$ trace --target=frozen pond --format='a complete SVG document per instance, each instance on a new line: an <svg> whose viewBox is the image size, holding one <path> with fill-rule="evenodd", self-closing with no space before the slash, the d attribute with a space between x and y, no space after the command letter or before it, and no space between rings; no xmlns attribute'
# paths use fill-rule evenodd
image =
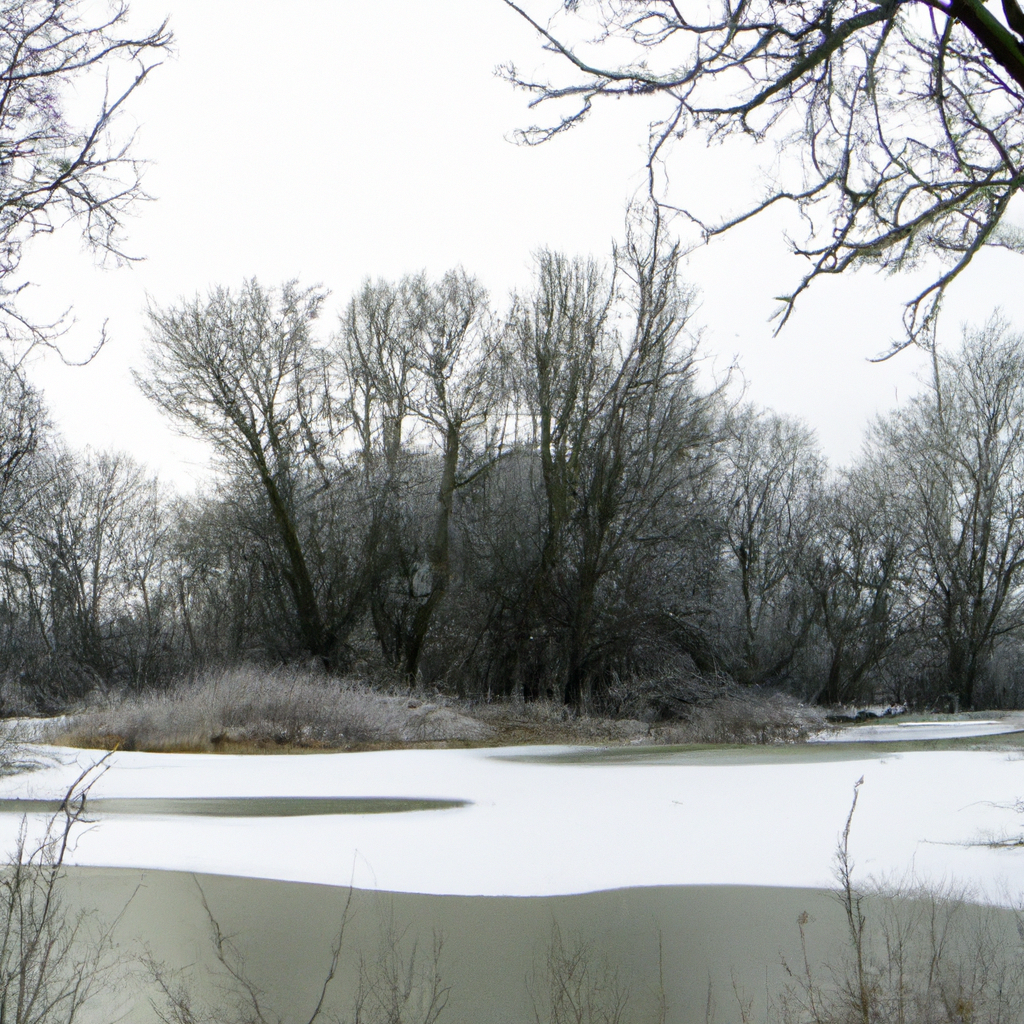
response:
<svg viewBox="0 0 1024 1024"><path fill-rule="evenodd" d="M362 797L349 798L325 797L193 797L186 798L126 797L87 799L84 809L85 816L91 818L96 815L156 815L240 818L266 817L270 818L348 814L376 814L449 809L464 806L465 801ZM57 799L0 799L0 814L34 814L55 815L62 811L64 805Z"/></svg>
<svg viewBox="0 0 1024 1024"><path fill-rule="evenodd" d="M863 779L850 842L857 881L958 883L981 902L1013 907L1024 890L1024 851L989 844L1024 834L1024 750L1012 737L981 739L979 749L919 749L921 744L850 743L764 748L522 748L257 756L114 753L99 770L69 850L65 895L72 912L96 910L103 921L117 921L119 949L144 949L174 969L192 964L202 999L223 999L206 908L244 954L246 966L276 1010L308 1014L320 989L340 924L351 906L342 964L329 1006L345 1018L364 962L371 962L386 927L404 938L404 954L445 937L444 978L453 995L441 1024L499 1024L531 1016L555 926L570 943L580 937L633 988L639 1018L664 980L668 1024L704 1024L712 990L726 1021L742 992L761 1021L789 977L781 964L802 957L800 920L819 970L842 945L847 925L832 893L835 849L857 781ZM40 768L0 779L0 843L13 850L23 821L40 832L72 782L104 755L99 752L39 747ZM155 1024L154 993L140 975L106 993L87 1024L122 1019ZM1016 942L1016 916L998 908L988 923L1008 949ZM869 897L869 918L877 920L884 897ZM928 904L908 908L914 919L927 919Z"/></svg>
<svg viewBox="0 0 1024 1024"><path fill-rule="evenodd" d="M89 808L98 811L76 836L72 856L82 866L172 870L440 895L549 896L646 886L727 885L818 888L831 886L834 849L858 779L864 778L850 845L862 878L914 874L921 879L956 878L996 903L1024 890L1024 854L986 845L990 839L1012 839L1024 832L1024 818L1014 808L1024 793L1024 763L1017 749L894 750L876 743L792 748L730 751L588 751L571 748L412 750L364 753L251 756L115 753L89 793ZM46 767L0 780L0 799L55 801L100 753L49 748ZM0 813L0 841L12 848L21 823L20 813ZM288 819L261 811L299 809ZM25 804L7 804L3 810L25 811Z"/></svg>

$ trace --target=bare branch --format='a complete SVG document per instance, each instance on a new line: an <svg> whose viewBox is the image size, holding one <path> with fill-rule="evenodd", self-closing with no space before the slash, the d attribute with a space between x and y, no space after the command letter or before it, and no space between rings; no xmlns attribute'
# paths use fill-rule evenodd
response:
<svg viewBox="0 0 1024 1024"><path fill-rule="evenodd" d="M685 218L706 242L784 202L796 208L807 234L790 248L810 262L810 268L781 300L777 330L786 324L800 296L821 276L843 274L869 264L889 274L927 265L932 281L907 303L902 346L924 340L934 325L943 293L986 244L1004 244L997 229L1011 199L1024 189L1024 43L978 0L835 0L819 5L779 4L763 0L713 7L700 25L686 19L680 7L647 1L581 0L546 26L511 0L505 3L540 34L543 44L566 74L556 81L528 81L505 68L506 78L533 95L531 105L577 103L549 127L528 128L519 136L530 143L545 141L583 121L600 99L657 96L667 107L651 127L647 166L648 192L664 212ZM674 141L695 134L709 141L740 135L775 145L780 173L759 198L725 217L709 216L672 199L667 178L656 188L654 168L669 161ZM583 6L596 15L603 31L595 41L572 46L566 41ZM592 56L613 45L626 56L609 67ZM1017 19L1012 4L1006 18Z"/></svg>

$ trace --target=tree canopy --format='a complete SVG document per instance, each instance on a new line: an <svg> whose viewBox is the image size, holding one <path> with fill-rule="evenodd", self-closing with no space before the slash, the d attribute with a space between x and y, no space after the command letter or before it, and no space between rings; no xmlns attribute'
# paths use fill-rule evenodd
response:
<svg viewBox="0 0 1024 1024"><path fill-rule="evenodd" d="M172 40L165 23L150 32L137 33L128 26L128 6L120 0L86 4L83 0L0 0L0 333L9 340L52 343L61 325L42 325L27 318L19 308L18 297L26 283L16 280L26 243L71 221L80 227L86 247L120 261L127 259L122 230L123 217L134 203L146 197L141 185L141 165L132 152L132 137L114 130L125 103L159 62L154 59L169 48Z"/></svg>
<svg viewBox="0 0 1024 1024"><path fill-rule="evenodd" d="M704 242L778 204L794 205L806 229L791 248L807 260L807 269L780 301L778 327L786 323L799 296L818 278L872 265L890 273L925 266L929 275L906 301L903 344L929 337L947 287L987 244L1024 252L1024 233L1009 226L1005 214L1024 182L1024 15L1016 0L1002 0L1002 20L979 0L814 0L780 3L775 0L565 0L549 20L513 0L504 2L534 27L558 61L555 78L528 77L511 64L502 69L508 81L534 95L532 105L556 108L553 120L521 131L522 141L540 143L582 122L601 99L661 98L651 123L649 159L651 197L689 222ZM661 171L675 141L694 134L714 142L739 135L778 146L778 163L754 202L717 220L707 218L692 199L675 197Z"/></svg>

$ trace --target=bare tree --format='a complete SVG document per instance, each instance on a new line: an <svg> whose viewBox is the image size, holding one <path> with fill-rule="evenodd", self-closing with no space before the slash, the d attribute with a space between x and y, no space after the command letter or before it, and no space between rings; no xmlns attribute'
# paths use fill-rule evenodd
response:
<svg viewBox="0 0 1024 1024"><path fill-rule="evenodd" d="M417 279L404 278L396 284L387 281L365 282L359 293L351 299L342 318L342 328L337 341L348 391L343 397L346 418L350 417L357 435L358 449L365 473L372 476L382 463L392 478L397 474L406 422L411 412L414 367L412 337L416 329L414 291Z"/></svg>
<svg viewBox="0 0 1024 1024"><path fill-rule="evenodd" d="M11 543L5 567L5 597L8 609L19 619L19 640L8 654L7 669L17 668L24 682L34 685L36 699L59 701L77 697L98 682L144 683L155 670L166 621L163 615L163 583L159 577L165 555L166 515L157 483L126 455L101 453L79 456L55 444L37 473L38 483L24 519Z"/></svg>
<svg viewBox="0 0 1024 1024"><path fill-rule="evenodd" d="M817 641L825 652L823 671L812 678L814 686L806 692L821 704L832 705L873 697L881 665L910 631L913 600L907 583L910 561L910 520L890 485L884 466L867 459L834 481L822 493L816 527L803 557L802 573L814 596ZM907 669L897 661L896 673L901 676Z"/></svg>
<svg viewBox="0 0 1024 1024"><path fill-rule="evenodd" d="M329 353L317 345L310 331L326 295L317 288L299 289L293 282L278 289L267 289L250 279L237 294L222 288L213 292L205 302L197 298L174 307L150 309L151 337L148 372L135 374L142 391L185 431L210 442L229 470L252 482L261 496L280 551L280 572L288 588L302 645L308 653L329 662L339 657L346 628L351 628L356 598L335 593L340 606L335 615L325 615L325 593L316 583L312 539L303 529L303 511L310 499L331 483L334 428L331 418Z"/></svg>
<svg viewBox="0 0 1024 1024"><path fill-rule="evenodd" d="M502 370L502 333L495 323L485 289L462 269L454 269L433 282L423 275L404 278L399 283L368 282L348 306L337 341L347 378L346 408L355 430L369 509L366 555L374 582L369 599L375 627L384 654L415 682L430 627L450 585L452 518L456 493L478 479L500 457L506 424Z"/></svg>
<svg viewBox="0 0 1024 1024"><path fill-rule="evenodd" d="M779 327L790 317L796 300L815 279L871 265L890 272L908 270L926 261L931 268L927 284L905 304L906 341L922 338L932 328L945 289L986 244L1024 251L1024 238L1003 221L1012 199L1024 185L1024 15L1016 0L1002 0L1005 22L980 0L827 0L815 4L722 0L703 5L667 0L564 0L549 21L551 3L504 2L535 28L558 67L552 78L528 77L510 65L504 77L533 96L532 105L559 106L552 122L520 133L527 143L542 142L580 123L603 98L645 102L652 115L648 165L650 193L667 210L678 211L705 241L779 204L796 206L807 232L792 248L807 260L808 270L780 302ZM715 142L737 137L776 144L777 161L759 197L720 215L685 206L670 191L666 162L674 141L692 136Z"/></svg>
<svg viewBox="0 0 1024 1024"><path fill-rule="evenodd" d="M533 583L520 608L519 652L540 647L566 703L578 708L607 672L607 656L616 645L607 613L623 601L618 573L658 554L668 540L663 513L680 496L698 450L706 449L713 432L714 396L696 387L696 343L687 334L691 295L678 280L678 250L663 247L655 224L649 236L638 229L615 254L616 275L609 279L594 265L543 252L539 260L537 290L523 303L517 322L523 411L531 429L530 445L538 454L545 514Z"/></svg>
<svg viewBox="0 0 1024 1024"><path fill-rule="evenodd" d="M421 383L416 395L418 417L428 428L440 453L440 468L431 535L427 545L426 571L422 573L421 595L406 643L405 673L410 679L414 678L432 620L450 585L451 524L455 494L487 470L501 453L506 422L501 379L502 358L500 334L494 330L485 290L461 269L447 273L433 286L421 283L417 291L419 322L415 360Z"/></svg>
<svg viewBox="0 0 1024 1024"><path fill-rule="evenodd" d="M815 531L818 499L826 468L813 433L801 422L746 406L729 418L729 435L721 462L726 544L735 569L739 592L735 605L741 618L734 672L743 683L779 682L806 640L815 611L803 592L802 559Z"/></svg>
<svg viewBox="0 0 1024 1024"><path fill-rule="evenodd" d="M23 825L16 847L8 856L0 877L0 1019L11 1024L71 1024L83 1018L83 1010L114 968L112 929L84 913L74 913L64 899L65 858L83 816L88 789L104 771L105 758L85 770L70 786L41 839L30 839L28 827Z"/></svg>
<svg viewBox="0 0 1024 1024"><path fill-rule="evenodd" d="M996 639L1024 627L1024 611L1018 595L1024 561L1024 341L996 319L979 331L967 331L957 352L936 355L930 389L903 410L878 424L871 442L892 467L891 480L897 500L908 516L917 594L926 632L930 632L942 653L941 680L962 707L971 708Z"/></svg>
<svg viewBox="0 0 1024 1024"><path fill-rule="evenodd" d="M386 281L366 282L346 307L335 343L343 370L340 419L352 423L360 468L365 524L362 555L368 577L367 600L376 636L386 662L400 666L409 616L409 599L416 558L409 550L406 516L407 498L412 486L408 452L404 443L412 416L414 305L412 293L413 278L405 278L396 284Z"/></svg>
<svg viewBox="0 0 1024 1024"><path fill-rule="evenodd" d="M7 535L23 511L33 492L32 462L44 451L49 427L41 396L27 381L22 371L5 360L0 358L0 537Z"/></svg>
<svg viewBox="0 0 1024 1024"><path fill-rule="evenodd" d="M128 29L128 5L121 0L92 4L79 0L8 0L0 5L0 331L10 340L53 343L61 324L39 325L20 311L17 297L26 284L14 282L28 241L70 222L79 225L87 247L121 262L130 258L123 247L123 218L133 204L146 197L141 187L140 162L133 156L131 134L118 136L115 130L120 112L172 44L166 22L151 32L136 35ZM90 84L99 96L79 123L72 118L66 98L75 89L87 95Z"/></svg>
<svg viewBox="0 0 1024 1024"><path fill-rule="evenodd" d="M271 621L280 635L281 623L290 621L290 602L277 602L277 592L288 585L276 578L269 582L264 565L274 565L273 557L265 551L266 543L254 536L252 516L227 495L214 493L179 501L174 505L165 583L173 591L174 605L173 615L180 627L180 654L192 672L215 664L229 664L279 653L268 641Z"/></svg>

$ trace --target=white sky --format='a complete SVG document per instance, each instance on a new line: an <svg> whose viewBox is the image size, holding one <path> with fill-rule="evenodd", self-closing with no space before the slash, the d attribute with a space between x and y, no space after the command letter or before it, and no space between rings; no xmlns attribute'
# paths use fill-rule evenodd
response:
<svg viewBox="0 0 1024 1024"><path fill-rule="evenodd" d="M254 275L268 285L295 278L332 289L322 330L328 334L347 299L366 276L396 277L423 269L436 274L460 262L499 298L529 280L531 253L541 246L603 256L622 231L626 203L642 182L646 111L623 103L598 110L583 127L536 150L509 142L512 131L533 121L524 97L494 76L495 66L511 59L528 72L543 59L534 35L500 0L298 0L243 3L237 0L131 0L135 21L146 29L169 15L178 50L133 99L129 116L138 124L137 153L151 161L144 184L157 201L140 207L130 229L129 249L146 260L121 271L97 269L72 232L36 241L23 266L36 287L30 299L41 316L73 306L77 322L64 344L69 356L89 352L105 319L112 341L87 369L64 369L52 358L39 358L32 370L62 431L74 445L125 449L183 488L203 476L208 455L202 446L178 438L133 387L129 368L142 366L145 299L164 304ZM856 452L868 418L912 394L921 355L911 351L884 365L867 362L899 334L900 300L911 294L911 282L862 275L813 288L779 339L771 336L772 297L791 288L801 269L782 241L785 223L778 219L737 232L690 257L684 273L700 289L708 366L721 372L736 358L752 400L803 418L816 429L830 458L841 462ZM984 320L997 305L1024 328L1024 261L996 251L980 257L947 301L943 335L955 341L961 322ZM672 173L718 201L725 185L757 174L749 151L725 148L706 156L694 148L679 154Z"/></svg>

